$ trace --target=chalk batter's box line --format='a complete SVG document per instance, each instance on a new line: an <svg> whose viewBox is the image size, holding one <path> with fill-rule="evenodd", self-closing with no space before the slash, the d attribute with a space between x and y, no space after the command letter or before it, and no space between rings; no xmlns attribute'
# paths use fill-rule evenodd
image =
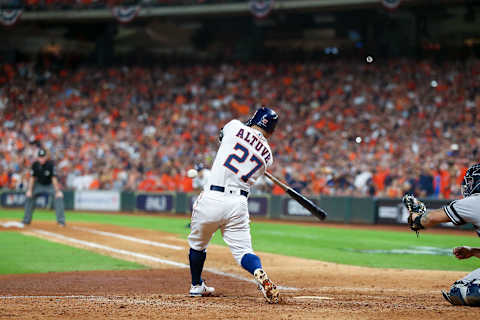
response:
<svg viewBox="0 0 480 320"><path fill-rule="evenodd" d="M130 251L111 247L92 242L77 239L69 237L59 234L43 230L37 229L33 229L32 232L38 234L55 238L72 243L79 244L84 246L101 250L108 251L122 255L134 257L136 258L163 264L171 265L180 268L189 268L189 265L182 263L165 259L155 257L148 255ZM206 268L205 271L215 274L228 277L235 279L252 283L256 284L256 281L242 276L221 271L216 269L210 268ZM300 289L294 287L278 286L279 289L289 291L295 291Z"/></svg>

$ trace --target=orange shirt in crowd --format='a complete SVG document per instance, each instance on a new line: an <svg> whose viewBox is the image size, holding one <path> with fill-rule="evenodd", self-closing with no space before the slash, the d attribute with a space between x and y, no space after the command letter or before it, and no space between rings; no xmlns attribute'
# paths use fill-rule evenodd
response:
<svg viewBox="0 0 480 320"><path fill-rule="evenodd" d="M451 192L450 184L451 178L450 173L446 170L441 170L439 171L440 177L440 191L443 196L443 198L448 199L450 198Z"/></svg>
<svg viewBox="0 0 480 320"><path fill-rule="evenodd" d="M457 185L461 185L463 182L465 174L468 169L467 167L463 167L460 171L458 177L457 175L456 183Z"/></svg>
<svg viewBox="0 0 480 320"><path fill-rule="evenodd" d="M91 183L89 187L90 190L96 190L100 188L100 183L98 179L94 179Z"/></svg>
<svg viewBox="0 0 480 320"><path fill-rule="evenodd" d="M313 178L312 180L313 186L312 184L312 189L315 194L323 194L327 193L326 185L326 181L327 182L325 178Z"/></svg>
<svg viewBox="0 0 480 320"><path fill-rule="evenodd" d="M0 187L8 187L8 183L9 179L7 172L3 172L0 176Z"/></svg>
<svg viewBox="0 0 480 320"><path fill-rule="evenodd" d="M376 174L373 177L373 181L377 190L379 191L383 191L385 187L385 179L389 173L388 170L378 170Z"/></svg>
<svg viewBox="0 0 480 320"><path fill-rule="evenodd" d="M183 176L180 174L176 174L175 176L171 177L172 183L172 191L180 191L182 190L183 182Z"/></svg>
<svg viewBox="0 0 480 320"><path fill-rule="evenodd" d="M168 191L175 191L175 182L174 178L165 173L164 173L161 178L161 186L158 186L157 191L167 190Z"/></svg>
<svg viewBox="0 0 480 320"><path fill-rule="evenodd" d="M390 198L398 198L403 196L402 194L402 190L396 186L389 186L387 189L387 196Z"/></svg>
<svg viewBox="0 0 480 320"><path fill-rule="evenodd" d="M282 188L275 184L272 190L272 194L275 195L281 195L285 194L285 192Z"/></svg>
<svg viewBox="0 0 480 320"><path fill-rule="evenodd" d="M183 192L192 192L194 191L193 186L193 179L186 177L188 176L183 176L182 179L182 186Z"/></svg>
<svg viewBox="0 0 480 320"><path fill-rule="evenodd" d="M147 176L147 178L146 178L140 182L137 188L138 190L143 191L149 191L147 192L155 191L156 189L156 181L151 176Z"/></svg>

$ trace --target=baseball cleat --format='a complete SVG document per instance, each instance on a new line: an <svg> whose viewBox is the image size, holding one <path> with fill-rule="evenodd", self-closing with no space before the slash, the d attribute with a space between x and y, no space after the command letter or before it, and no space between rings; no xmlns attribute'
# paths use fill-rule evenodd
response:
<svg viewBox="0 0 480 320"><path fill-rule="evenodd" d="M214 293L215 292L215 288L206 286L205 281L201 281L203 282L199 285L191 285L190 291L189 293L191 297L208 296Z"/></svg>
<svg viewBox="0 0 480 320"><path fill-rule="evenodd" d="M258 289L262 292L267 302L273 304L277 304L279 301L279 291L276 286L268 277L267 273L262 269L257 269L254 273L254 277L258 285Z"/></svg>

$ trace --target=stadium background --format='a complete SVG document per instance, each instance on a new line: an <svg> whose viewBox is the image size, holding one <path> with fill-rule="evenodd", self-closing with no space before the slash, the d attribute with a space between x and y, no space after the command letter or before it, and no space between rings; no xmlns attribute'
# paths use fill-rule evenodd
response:
<svg viewBox="0 0 480 320"><path fill-rule="evenodd" d="M186 177L186 171L198 164L209 166L215 153L218 130L231 118L246 119L258 106L267 105L275 108L283 120L271 142L275 153L274 173L282 177L297 190L308 195L397 198L407 192L429 199L450 199L460 196L460 183L468 165L478 159L478 136L476 123L480 106L479 78L480 69L477 6L473 1L404 1L396 10L384 7L377 1L357 1L352 7L351 2L305 1L301 4L287 1L271 2L275 8L261 19L249 11L248 1L162 1L124 2L124 11L130 20L120 23L113 18L120 2L84 1L31 1L25 2L5 1L4 8L23 10L17 23L0 31L4 44L0 50L2 65L0 73L0 108L3 114L0 150L2 154L0 184L3 189L25 190L31 163L38 146L46 148L57 162L62 184L68 190L105 190L145 192L193 192L192 180ZM283 195L281 189L262 180L252 192ZM373 57L373 63L366 63L367 56Z"/></svg>
<svg viewBox="0 0 480 320"><path fill-rule="evenodd" d="M272 106L280 115L279 126L271 141L275 162L272 172L328 210L330 223L396 224L405 222L405 213L398 198L408 191L426 200L429 207L438 207L459 196L461 179L467 167L478 160L478 120L480 108L480 39L479 6L476 1L423 1L321 0L261 2L274 8L252 12L248 1L222 0L157 0L136 2L100 1L0 1L2 25L0 35L0 109L3 116L0 128L0 167L1 205L6 208L22 208L29 169L39 147L45 147L56 162L65 195L66 208L78 210L135 212L139 219L148 219L139 212L179 213L175 227L159 216L140 224L118 213L119 222L93 225L96 229L176 243L161 232L184 233L180 228L197 193L185 171L199 164L209 167L216 151L219 128L231 118L245 119L260 105ZM426 316L438 315L434 309L411 302L411 298L441 303L433 289L445 288L460 274L412 272L348 269L303 260L299 262L268 255L267 266L283 262L284 271L273 267L272 273L288 285L308 287L305 294L341 296L346 303L310 300L304 305L287 303L286 310L310 318L325 303L325 318L371 317L398 307L393 319L412 316L410 310ZM258 240L261 251L292 256L348 264L316 253L329 238L318 238L317 232L328 234L328 229L281 231L275 226L278 237ZM249 205L253 218L315 220L268 181L261 181L253 190ZM28 291L30 278L0 278L4 285L1 294L57 294L47 275L36 278L34 289ZM447 259L411 265L404 261L418 258L407 254L391 264L381 265L379 257L369 256L367 266L449 270L470 270L474 262L458 267ZM131 302L108 295L122 295L129 289L117 288L108 291L110 278L104 273L84 282L107 281L103 297L91 301L126 304ZM239 302L232 295L256 296L238 284L228 282L221 301L229 309ZM55 277L56 284L68 278L61 294L97 294L87 289L68 290L81 285L80 275ZM343 256L347 247L363 250L371 248L354 246L365 233L330 235L330 239L352 241L336 251L336 256ZM66 221L76 226L110 219L68 212ZM34 216L34 223L45 232L58 232L51 224L51 214L42 212ZM441 241L433 235L425 235L427 244L438 249L455 245L454 238ZM371 236L390 240L396 238L414 248L420 245L397 234L380 233L380 227ZM306 283L309 276L290 266L303 264L315 272L315 290ZM364 288L382 288L396 304L385 308L383 297ZM0 298L1 315L13 314L22 300L7 306ZM240 300L240 316L252 317L251 301ZM140 274L114 274L133 287ZM326 280L336 275L351 287L339 289ZM179 297L168 297L169 304L193 312ZM42 300L32 308L39 317L43 306L54 309L55 305ZM20 218L20 211L5 210L0 219ZM63 236L94 239L69 228ZM216 317L222 313L186 301L194 307L208 309L204 316ZM131 289L150 302L152 290ZM213 255L221 262L229 254L213 247ZM271 242L283 237L282 248L270 251ZM299 239L300 247L289 247L293 232ZM50 207L49 199L37 198L38 207ZM157 269L143 278L166 277ZM307 243L314 247L311 256L301 250ZM171 281L186 276L170 270ZM102 307L94 306L91 314L102 315ZM53 271L47 266L25 272ZM475 243L459 230L462 241ZM177 283L167 283L177 295ZM456 314L444 306L445 316ZM58 242L35 231L25 231ZM230 272L236 267L224 262ZM78 307L74 297L69 307ZM159 230L158 237L147 229ZM407 287L418 283L417 291ZM113 229L114 223L126 229ZM140 268L129 265L118 269Z"/></svg>

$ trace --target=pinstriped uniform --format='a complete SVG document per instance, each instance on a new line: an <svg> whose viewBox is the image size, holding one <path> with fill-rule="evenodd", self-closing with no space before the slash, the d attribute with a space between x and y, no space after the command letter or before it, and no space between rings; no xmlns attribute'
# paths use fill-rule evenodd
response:
<svg viewBox="0 0 480 320"><path fill-rule="evenodd" d="M453 201L447 205L442 208L454 225L462 225L468 223L472 223L475 227L480 237L480 194L477 193L465 198Z"/></svg>

